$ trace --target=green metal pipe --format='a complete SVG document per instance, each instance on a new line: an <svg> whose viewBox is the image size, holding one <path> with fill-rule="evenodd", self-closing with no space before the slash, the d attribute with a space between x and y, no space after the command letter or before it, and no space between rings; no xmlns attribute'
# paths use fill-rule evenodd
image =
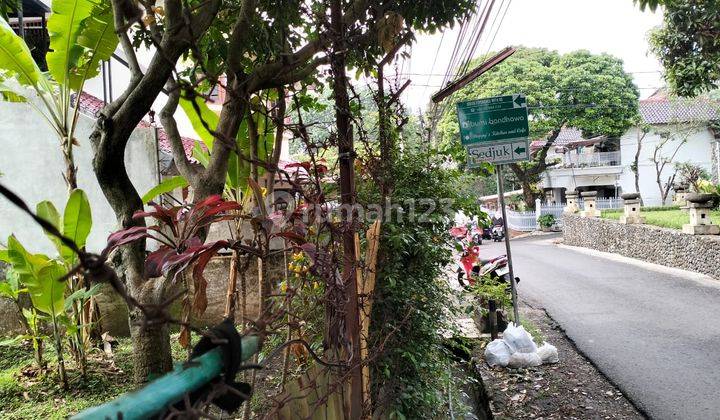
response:
<svg viewBox="0 0 720 420"><path fill-rule="evenodd" d="M139 390L125 394L112 401L86 410L73 416L70 420L120 419L124 420L145 419L160 413L173 404L181 400L185 394L200 388L221 374L223 368L222 355L220 348L216 348L189 362L177 365L173 371L155 380ZM258 351L260 340L258 336L253 335L242 337L242 361L247 360Z"/></svg>

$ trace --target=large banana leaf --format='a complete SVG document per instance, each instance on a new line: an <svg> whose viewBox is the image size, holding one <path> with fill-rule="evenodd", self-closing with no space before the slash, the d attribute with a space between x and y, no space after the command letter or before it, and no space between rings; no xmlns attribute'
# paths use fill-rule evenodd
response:
<svg viewBox="0 0 720 420"><path fill-rule="evenodd" d="M74 189L68 199L63 216L63 224L62 233L67 237L74 241L80 248L84 247L92 226L92 217L91 210L88 198L82 189ZM63 246L61 250L61 257L70 265L74 263L76 256L74 252L67 247Z"/></svg>
<svg viewBox="0 0 720 420"><path fill-rule="evenodd" d="M160 183L151 189L144 195L142 197L142 202L146 204L153 199L159 195L171 192L177 188L182 188L188 186L188 181L184 177L180 176L175 176L164 180Z"/></svg>
<svg viewBox="0 0 720 420"><path fill-rule="evenodd" d="M48 20L47 27L50 37L50 45L51 51L46 56L49 72L57 83L67 86L74 90L79 90L82 81L74 75L84 51L84 47L78 44L78 38L81 32L83 20L89 19L94 8L95 4L89 0L57 0L52 2L52 13Z"/></svg>
<svg viewBox="0 0 720 420"><path fill-rule="evenodd" d="M31 86L38 90L48 92L52 91L46 78L33 59L28 47L22 39L16 35L10 26L4 19L0 18L0 69L16 78L21 85ZM0 74L0 81L4 77Z"/></svg>
<svg viewBox="0 0 720 420"><path fill-rule="evenodd" d="M37 203L36 210L37 215L42 218L51 223L54 227L60 231L62 231L61 221L61 217L58 211L52 202L47 200ZM58 253L62 253L62 243L56 236L52 235L45 231L46 236L51 240L58 251Z"/></svg>
<svg viewBox="0 0 720 420"><path fill-rule="evenodd" d="M14 271L18 274L20 282L28 289L33 305L36 309L49 315L58 315L63 312L64 302L64 291L68 282L58 280L65 275L65 269L61 264L41 254L30 254L15 237L11 235L8 240L8 258Z"/></svg>
<svg viewBox="0 0 720 420"><path fill-rule="evenodd" d="M27 102L27 98L20 93L18 89L10 85L5 83L0 79L0 97L3 101L10 102Z"/></svg>
<svg viewBox="0 0 720 420"><path fill-rule="evenodd" d="M15 237L13 234L8 238L7 249L7 260L12 266L15 271L20 277L22 282L27 277L38 276L41 268L46 265L49 260L47 256L40 254L30 254Z"/></svg>
<svg viewBox="0 0 720 420"><path fill-rule="evenodd" d="M71 80L71 85L79 83L83 80L89 80L99 74L99 63L105 60L109 60L117 47L118 42L118 38L114 30L114 19L111 3L107 0L101 0L94 7L89 18L85 19L82 23L80 33L77 39L77 43L85 49L85 51L78 63L76 68L72 69Z"/></svg>
<svg viewBox="0 0 720 420"><path fill-rule="evenodd" d="M211 153L214 141L214 136L206 127L213 131L217 128L219 121L218 115L210 109L201 97L195 96L193 100L187 99L184 91L179 104L187 116L193 128L204 144ZM192 104L194 100L195 105Z"/></svg>
<svg viewBox="0 0 720 420"><path fill-rule="evenodd" d="M25 283L31 298L33 305L37 310L47 314L56 316L60 315L64 312L65 300L64 294L68 281L60 280L66 273L65 269L63 265L54 260L49 260L47 264L41 268L37 276L26 279Z"/></svg>

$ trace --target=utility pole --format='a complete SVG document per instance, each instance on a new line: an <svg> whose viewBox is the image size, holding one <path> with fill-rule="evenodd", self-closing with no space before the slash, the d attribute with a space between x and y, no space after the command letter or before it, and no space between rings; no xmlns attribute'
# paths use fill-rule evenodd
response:
<svg viewBox="0 0 720 420"><path fill-rule="evenodd" d="M339 153L340 187L341 203L347 211L344 215L342 234L343 244L343 257L342 284L344 288L345 306L344 320L346 337L350 341L352 349L352 358L349 362L351 370L350 379L350 419L362 418L363 401L362 370L360 364L360 345L359 306L356 277L355 223L354 205L355 200L354 163L355 155L350 110L350 103L347 90L345 28L342 15L342 1L332 0L330 8L331 28L333 33L332 52L330 62L333 79L333 93L335 98L337 135ZM330 343L335 348L340 348L340 342ZM329 337L339 341L339 337Z"/></svg>
<svg viewBox="0 0 720 420"><path fill-rule="evenodd" d="M16 1L16 5L18 24L18 34L20 38L25 39L24 22L24 17L23 2L22 0L18 0Z"/></svg>

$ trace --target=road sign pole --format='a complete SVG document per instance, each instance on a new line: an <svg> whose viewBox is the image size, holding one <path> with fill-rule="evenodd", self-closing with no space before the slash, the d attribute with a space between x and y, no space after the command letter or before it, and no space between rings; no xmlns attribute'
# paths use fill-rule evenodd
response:
<svg viewBox="0 0 720 420"><path fill-rule="evenodd" d="M520 320L518 310L518 306L516 284L513 267L509 233L504 196L503 173L503 165L496 165L497 180L499 192L499 198L503 222L504 234L510 279L514 319L516 327L520 325Z"/></svg>

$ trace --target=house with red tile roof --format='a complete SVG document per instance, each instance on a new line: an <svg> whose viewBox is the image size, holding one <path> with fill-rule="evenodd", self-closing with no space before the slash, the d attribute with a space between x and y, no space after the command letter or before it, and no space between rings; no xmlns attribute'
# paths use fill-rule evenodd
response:
<svg viewBox="0 0 720 420"><path fill-rule="evenodd" d="M676 171L675 163L690 162L705 169L716 183L720 177L720 132L717 127L720 120L720 102L706 97L690 99L671 97L665 89L660 89L646 99L639 101L639 112L643 124L630 128L619 140L600 137L585 139L579 130L568 127L564 128L548 154L548 159L558 162L553 168L546 171L541 182L547 202L564 203L565 192L573 190L584 191L591 190L598 191L599 197L614 198L625 192L635 192L635 174L633 170L639 143L640 147L638 160L639 180L639 191L646 206L663 205L658 184L656 167L653 160L672 159L660 172L661 183L666 184ZM544 145L544 141L534 141L531 146L537 150ZM672 193L665 204L671 204ZM681 181L676 175L674 182ZM643 128L647 130L643 137Z"/></svg>

